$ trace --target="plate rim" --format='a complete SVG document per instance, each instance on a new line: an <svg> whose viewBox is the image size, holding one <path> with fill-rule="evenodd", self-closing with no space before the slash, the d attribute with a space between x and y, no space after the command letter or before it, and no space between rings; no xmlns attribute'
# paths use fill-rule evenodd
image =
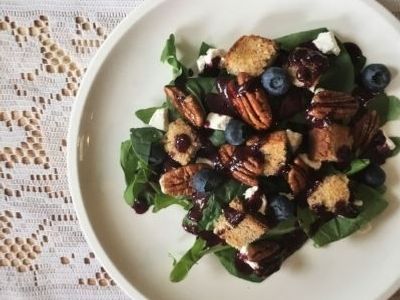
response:
<svg viewBox="0 0 400 300"><path fill-rule="evenodd" d="M144 16L151 11L168 0L146 0L132 11L115 27L90 61L81 82L70 116L67 138L67 177L69 190L71 195L74 208L77 215L78 221L86 241L100 263L107 271L116 283L119 288L129 297L135 299L147 299L118 269L102 246L93 227L85 207L79 179L79 134L81 126L82 116L86 106L88 97L94 82L100 70L109 54L131 27ZM369 6L382 16L390 26L400 33L400 21L382 4L376 0L359 0ZM376 300L386 300L396 292L400 287L400 271L398 275L377 297Z"/></svg>

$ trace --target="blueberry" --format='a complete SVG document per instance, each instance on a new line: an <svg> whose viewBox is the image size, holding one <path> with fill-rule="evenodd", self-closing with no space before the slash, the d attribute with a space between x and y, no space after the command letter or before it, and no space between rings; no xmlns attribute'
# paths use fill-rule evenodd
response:
<svg viewBox="0 0 400 300"><path fill-rule="evenodd" d="M381 92L387 87L391 80L391 73L385 65L381 64L371 64L364 68L361 74L361 79L363 84L365 88L372 92Z"/></svg>
<svg viewBox="0 0 400 300"><path fill-rule="evenodd" d="M262 74L261 79L262 84L269 94L275 96L279 96L283 95L288 92L290 87L291 83L290 79L285 69L278 67L269 68Z"/></svg>
<svg viewBox="0 0 400 300"><path fill-rule="evenodd" d="M247 125L240 121L235 119L231 119L227 125L227 126L225 130L225 138L228 143L232 145L239 145L245 142L245 141L249 135L249 129Z"/></svg>
<svg viewBox="0 0 400 300"><path fill-rule="evenodd" d="M273 197L272 197L270 201L269 206L273 212L275 216L278 221L283 221L288 219L293 216L294 216L294 210L295 208L293 202L289 200L286 196L282 195L277 195Z"/></svg>
<svg viewBox="0 0 400 300"><path fill-rule="evenodd" d="M208 192L212 190L218 186L221 181L221 180L217 173L211 169L202 169L193 176L192 181L192 185L195 190L200 193Z"/></svg>
<svg viewBox="0 0 400 300"><path fill-rule="evenodd" d="M167 155L163 147L164 146L159 143L156 143L152 144L150 153L149 160L150 165L155 166L157 166L163 163L167 156Z"/></svg>
<svg viewBox="0 0 400 300"><path fill-rule="evenodd" d="M376 164L371 164L362 172L361 177L362 181L366 184L370 186L375 188L383 185L386 179L386 175L384 171Z"/></svg>

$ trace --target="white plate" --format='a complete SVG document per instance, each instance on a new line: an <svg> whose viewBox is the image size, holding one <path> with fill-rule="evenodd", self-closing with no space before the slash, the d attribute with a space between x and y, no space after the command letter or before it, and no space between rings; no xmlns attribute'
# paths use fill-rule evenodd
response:
<svg viewBox="0 0 400 300"><path fill-rule="evenodd" d="M172 263L169 253L179 257L191 245L193 238L181 228L182 210L173 207L156 214L136 215L123 201L124 180L119 165L119 150L121 141L127 138L131 127L139 124L133 116L136 109L161 103L164 98L162 87L171 80L170 69L159 62L160 52L165 40L172 31L176 34L179 46L184 50L184 62L193 61L202 40L227 49L240 35L252 33L272 37L323 26L332 27L343 39L357 42L371 62L382 62L399 71L400 34L398 21L373 1L349 0L323 1L299 0L247 0L205 0L199 1L170 0L166 1L151 1L121 23L98 52L82 83L71 120L68 151L69 182L77 212L88 241L103 265L120 286L133 298L170 299L331 299L385 299L399 286L400 264L400 211L398 207L400 192L398 183L400 156L387 164L389 209L374 222L374 229L367 234L359 234L323 249L316 249L309 243L289 259L278 272L262 283L255 284L238 279L228 274L213 256L202 259L192 270L184 281L176 284L170 283L168 277ZM395 76L388 92L400 95L400 76ZM392 126L392 131L400 127Z"/></svg>

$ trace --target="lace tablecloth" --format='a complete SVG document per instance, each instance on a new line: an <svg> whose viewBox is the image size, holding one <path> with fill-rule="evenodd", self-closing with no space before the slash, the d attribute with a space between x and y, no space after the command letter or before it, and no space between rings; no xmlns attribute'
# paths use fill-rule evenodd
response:
<svg viewBox="0 0 400 300"><path fill-rule="evenodd" d="M34 1L14 1L0 0L0 299L125 299L124 294L97 261L87 244L80 229L68 189L66 173L66 140L69 117L81 79L90 60L114 27L131 11L137 8L144 0L100 1ZM400 18L400 0L387 0L382 2Z"/></svg>

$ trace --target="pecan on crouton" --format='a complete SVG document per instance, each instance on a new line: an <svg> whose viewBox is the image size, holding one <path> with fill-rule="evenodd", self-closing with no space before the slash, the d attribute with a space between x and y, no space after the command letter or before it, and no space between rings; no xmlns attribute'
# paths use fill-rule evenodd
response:
<svg viewBox="0 0 400 300"><path fill-rule="evenodd" d="M177 120L169 124L167 132L164 138L164 146L165 150L172 159L178 162L182 165L187 165L195 155L201 145L198 136L194 130L181 119L177 119Z"/></svg>
<svg viewBox="0 0 400 300"><path fill-rule="evenodd" d="M265 68L272 64L278 53L278 46L275 41L255 35L251 35L247 36L243 36L235 42L228 52L225 57L225 64L228 72L231 74L237 75L242 72L245 72L253 76L258 76L262 74Z"/></svg>
<svg viewBox="0 0 400 300"><path fill-rule="evenodd" d="M224 239L227 244L239 250L243 247L255 241L263 235L268 230L267 226L262 223L250 214L245 213L243 205L239 199L235 199L230 202L228 207L224 209L224 213L217 220L214 227L214 233L222 239Z"/></svg>
<svg viewBox="0 0 400 300"><path fill-rule="evenodd" d="M334 213L341 211L344 207L348 205L350 200L349 180L346 175L342 174L336 175L330 175L324 178L316 187L308 197L307 202L311 209L317 211L326 211Z"/></svg>
<svg viewBox="0 0 400 300"><path fill-rule="evenodd" d="M311 160L318 161L338 161L338 151L345 148L350 149L352 148L353 140L349 127L344 126L336 124L332 124L332 125L321 128L314 127L309 133L310 151L309 156Z"/></svg>

